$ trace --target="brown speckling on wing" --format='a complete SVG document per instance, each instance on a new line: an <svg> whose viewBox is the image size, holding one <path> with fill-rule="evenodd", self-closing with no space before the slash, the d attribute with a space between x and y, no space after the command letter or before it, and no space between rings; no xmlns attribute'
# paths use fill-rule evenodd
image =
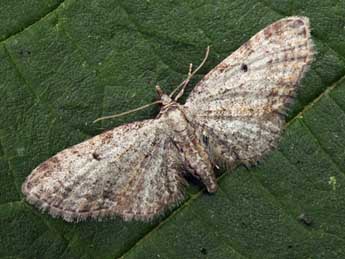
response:
<svg viewBox="0 0 345 259"><path fill-rule="evenodd" d="M48 211L51 215L61 217L67 221L79 221L88 218L99 218L113 216L119 216L126 220L134 219L141 220L149 220L175 206L183 197L185 182L182 177L181 162L174 145L169 144L169 139L162 132L159 120L149 120L118 127L61 152L44 162L35 169L23 184L22 189L29 203L33 204L43 210ZM142 154L151 154L148 157Z"/></svg>

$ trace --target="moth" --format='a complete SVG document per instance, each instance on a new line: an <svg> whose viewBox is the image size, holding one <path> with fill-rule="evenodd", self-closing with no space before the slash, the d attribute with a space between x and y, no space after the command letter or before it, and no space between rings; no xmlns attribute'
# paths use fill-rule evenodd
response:
<svg viewBox="0 0 345 259"><path fill-rule="evenodd" d="M22 185L22 190L28 202L56 217L61 217L67 221L78 221L90 218L100 219L111 216L119 216L125 220L137 220L148 221L174 207L183 200L185 188L187 184L185 177L186 172L199 179L210 194L217 191L217 182L213 168L220 165L231 168L239 164L252 165L276 146L284 123L287 109L293 100L299 83L313 59L314 49L310 34L309 21L307 17L287 17L268 26L259 32L213 69L196 85L183 105L178 103L178 99L182 95L188 80L181 85L180 92L168 95L157 87L161 105L160 112L156 118L135 122L117 127L58 153L35 168Z"/></svg>

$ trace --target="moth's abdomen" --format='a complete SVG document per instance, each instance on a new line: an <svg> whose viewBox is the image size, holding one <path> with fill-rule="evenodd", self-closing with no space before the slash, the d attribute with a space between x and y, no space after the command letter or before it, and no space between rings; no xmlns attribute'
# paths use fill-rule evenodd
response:
<svg viewBox="0 0 345 259"><path fill-rule="evenodd" d="M170 128L172 129L171 133L171 137L180 152L180 155L183 162L184 169L200 180L206 187L209 192L214 192L217 190L217 186L216 179L209 156L209 155L200 140L196 134L196 131L188 120L188 116L181 105L176 108L171 110L166 113L167 122Z"/></svg>

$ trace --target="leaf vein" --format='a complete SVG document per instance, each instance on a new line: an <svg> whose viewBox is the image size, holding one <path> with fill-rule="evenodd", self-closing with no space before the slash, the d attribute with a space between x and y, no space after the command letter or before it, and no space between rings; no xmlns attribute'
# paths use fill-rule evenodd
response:
<svg viewBox="0 0 345 259"><path fill-rule="evenodd" d="M18 34L28 29L32 26L33 26L39 22L43 20L47 17L53 13L57 10L58 10L60 6L61 6L68 0L64 0L59 3L55 5L53 5L51 9L45 14L42 16L38 18L33 20L32 22L28 24L23 28L21 28L5 36L0 42L1 43L3 43L12 37L13 37Z"/></svg>

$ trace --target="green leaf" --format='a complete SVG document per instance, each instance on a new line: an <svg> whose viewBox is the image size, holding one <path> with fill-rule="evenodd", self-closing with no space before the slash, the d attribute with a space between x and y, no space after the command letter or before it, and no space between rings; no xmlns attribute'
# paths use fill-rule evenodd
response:
<svg viewBox="0 0 345 259"><path fill-rule="evenodd" d="M332 0L276 1L263 0L227 1L166 1L160 0L132 1L20 0L0 4L0 233L0 257L25 258L154 258L345 258L345 252L345 48L345 2ZM292 15L304 15L310 17L313 37L318 53L316 59L302 84L279 147L255 168L247 169L241 167L230 173L223 174L219 179L220 189L216 194L210 195L192 186L185 203L168 215L151 223L127 222L116 219L103 222L88 221L76 224L70 224L41 213L24 201L20 190L21 184L34 167L57 152L105 130L131 121L155 117L158 107L99 124L91 124L93 120L101 116L125 111L153 101L155 97L154 85L158 83L167 91L171 91L187 74L189 63L198 64L202 58L207 45L211 45L211 54L206 65L193 83L262 28L280 18Z"/></svg>

